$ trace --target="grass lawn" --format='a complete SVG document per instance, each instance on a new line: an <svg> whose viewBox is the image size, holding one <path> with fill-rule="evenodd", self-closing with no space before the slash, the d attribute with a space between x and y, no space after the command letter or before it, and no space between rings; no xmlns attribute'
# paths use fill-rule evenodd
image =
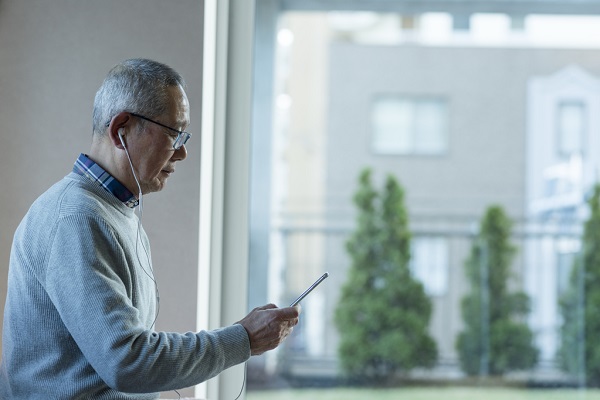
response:
<svg viewBox="0 0 600 400"><path fill-rule="evenodd" d="M572 400L600 400L600 390L554 389L525 389L491 388L453 387L439 387L435 388L416 388L382 389L346 388L322 389L293 389L266 391L247 391L247 400L401 400L405 399L410 400Z"/></svg>

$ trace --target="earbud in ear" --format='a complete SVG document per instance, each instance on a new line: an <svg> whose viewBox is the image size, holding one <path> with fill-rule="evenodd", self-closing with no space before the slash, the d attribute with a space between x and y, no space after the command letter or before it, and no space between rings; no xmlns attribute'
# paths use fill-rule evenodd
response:
<svg viewBox="0 0 600 400"><path fill-rule="evenodd" d="M123 138L122 129L119 129L118 131L118 135L121 142L121 143L126 150L126 146Z"/></svg>

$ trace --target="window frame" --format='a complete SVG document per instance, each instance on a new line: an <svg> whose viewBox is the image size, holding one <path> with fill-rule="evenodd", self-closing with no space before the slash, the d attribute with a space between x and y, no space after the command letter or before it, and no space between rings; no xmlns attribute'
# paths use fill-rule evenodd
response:
<svg viewBox="0 0 600 400"><path fill-rule="evenodd" d="M197 330L214 329L234 323L246 315L248 247L240 244L248 243L248 177L245 172L249 163L252 93L252 59L254 15L255 1L206 0L204 4L202 129L202 144L199 243L198 301ZM244 366L240 365L227 370L218 376L196 387L195 396L201 398L236 398L244 380Z"/></svg>

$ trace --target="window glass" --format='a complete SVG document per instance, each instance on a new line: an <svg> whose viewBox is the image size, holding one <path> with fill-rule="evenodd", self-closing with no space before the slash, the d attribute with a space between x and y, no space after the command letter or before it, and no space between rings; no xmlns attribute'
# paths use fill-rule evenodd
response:
<svg viewBox="0 0 600 400"><path fill-rule="evenodd" d="M273 58L272 68L255 68L254 120L263 124L252 133L253 145L250 263L250 308L269 302L287 305L325 271L331 275L303 301L301 322L281 348L250 360L248 367L248 399L458 398L468 399L492 398L537 398L537 388L553 388L541 397L575 398L579 391L598 395L586 374L586 362L572 346L582 324L567 317L583 315L574 269L585 247L586 224L600 156L600 122L600 76L597 60L600 44L569 25L600 26L599 17L535 16L525 3L519 15L474 13L471 17L440 12L401 13L358 10L332 13L328 10L275 12L272 36L258 36L255 52L258 63ZM347 314L355 316L354 324L348 324ZM409 324L411 336L401 329Z"/></svg>
<svg viewBox="0 0 600 400"><path fill-rule="evenodd" d="M567 157L573 154L581 154L583 150L583 143L585 135L585 120L586 116L584 103L580 101L563 101L558 104L557 116L558 124L558 141L559 139L558 149L561 156Z"/></svg>
<svg viewBox="0 0 600 400"><path fill-rule="evenodd" d="M411 270L415 277L424 285L426 293L431 296L441 296L446 294L448 281L448 262L449 260L447 240L443 237L420 237L414 239L412 243L411 262Z"/></svg>
<svg viewBox="0 0 600 400"><path fill-rule="evenodd" d="M559 296L564 294L568 290L572 272L573 272L573 266L580 250L580 241L573 239L559 238L557 245L557 257L556 261L557 275L557 291Z"/></svg>
<svg viewBox="0 0 600 400"><path fill-rule="evenodd" d="M375 99L372 108L373 138L373 151L380 154L442 154L446 149L447 137L447 107L445 101L438 99L426 99L397 96L386 96Z"/></svg>

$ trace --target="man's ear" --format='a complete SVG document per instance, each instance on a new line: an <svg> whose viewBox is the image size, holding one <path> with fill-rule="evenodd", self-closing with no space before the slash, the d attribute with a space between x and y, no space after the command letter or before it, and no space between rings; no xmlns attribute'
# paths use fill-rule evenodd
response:
<svg viewBox="0 0 600 400"><path fill-rule="evenodd" d="M108 127L107 132L109 139L114 146L120 149L124 149L126 141L125 140L126 133L131 129L133 120L130 113L126 112L120 112L112 118Z"/></svg>

